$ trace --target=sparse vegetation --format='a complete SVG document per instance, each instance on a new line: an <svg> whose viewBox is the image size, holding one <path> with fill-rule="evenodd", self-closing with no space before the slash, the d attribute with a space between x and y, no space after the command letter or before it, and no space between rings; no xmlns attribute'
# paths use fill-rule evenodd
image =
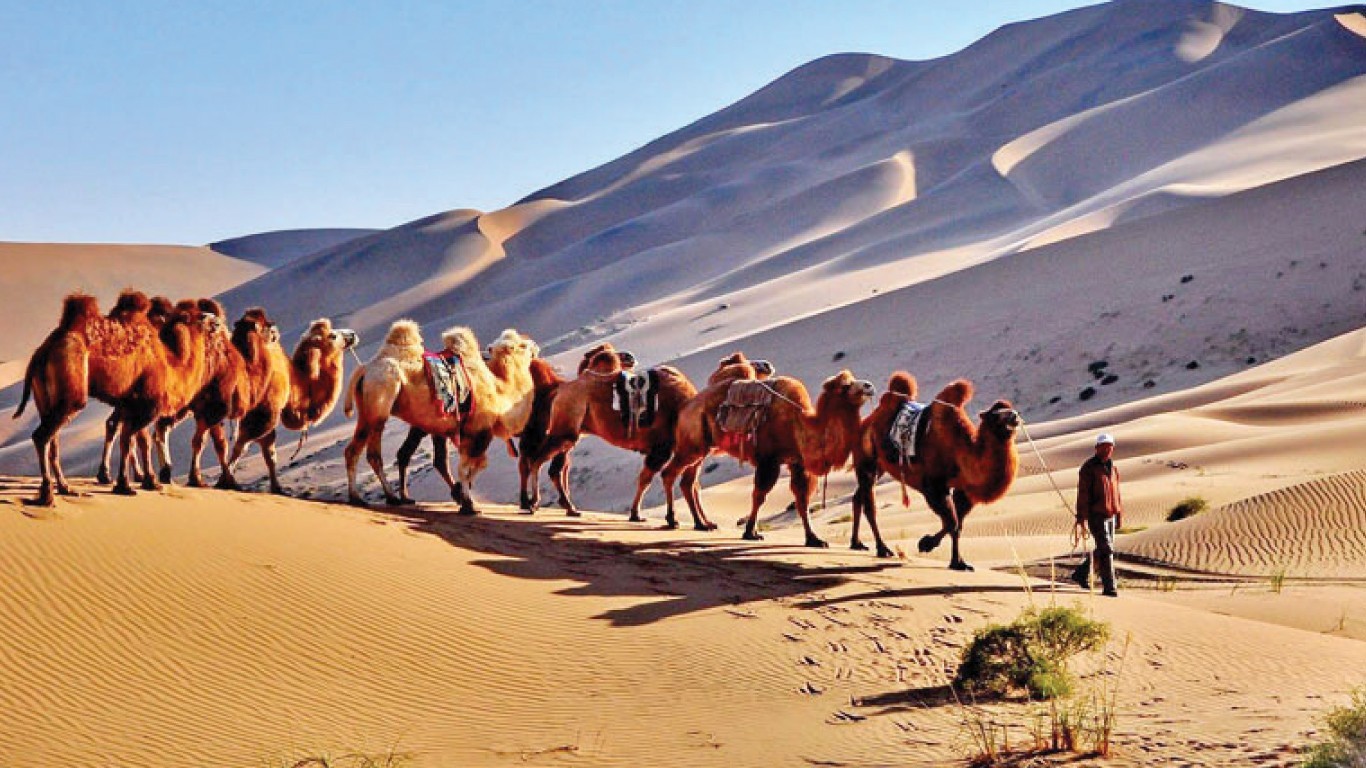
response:
<svg viewBox="0 0 1366 768"><path fill-rule="evenodd" d="M1095 387L1087 386L1079 392L1078 397L1079 400L1084 401L1091 399L1096 393Z"/></svg>
<svg viewBox="0 0 1366 768"><path fill-rule="evenodd" d="M1366 687L1354 690L1350 704L1331 710L1324 718L1324 724L1328 730L1328 740L1311 748L1303 764L1304 768L1366 768Z"/></svg>
<svg viewBox="0 0 1366 768"><path fill-rule="evenodd" d="M265 764L270 768L397 768L409 764L414 755L397 751L396 747L383 752L369 753L354 750L335 753L325 752L297 757L280 758Z"/></svg>
<svg viewBox="0 0 1366 768"><path fill-rule="evenodd" d="M1182 500L1172 507L1165 519L1169 522L1176 522L1205 512L1208 508L1208 503L1203 497L1191 496Z"/></svg>
<svg viewBox="0 0 1366 768"><path fill-rule="evenodd" d="M1279 566L1269 575L1269 586L1272 592L1276 594L1281 594L1283 590L1288 570L1285 566Z"/></svg>
<svg viewBox="0 0 1366 768"><path fill-rule="evenodd" d="M1148 526L1126 526L1120 528L1117 532L1118 535L1123 535L1141 532L1147 530Z"/></svg>
<svg viewBox="0 0 1366 768"><path fill-rule="evenodd" d="M1076 654L1101 648L1109 638L1109 624L1090 619L1077 607L1051 606L1043 609L1029 608L1010 625L990 625L978 631L964 652L954 683L956 687L973 694L1003 697L1025 692L1033 698L1050 699L1066 696L1073 690L1073 679L1068 669L1069 662Z"/></svg>

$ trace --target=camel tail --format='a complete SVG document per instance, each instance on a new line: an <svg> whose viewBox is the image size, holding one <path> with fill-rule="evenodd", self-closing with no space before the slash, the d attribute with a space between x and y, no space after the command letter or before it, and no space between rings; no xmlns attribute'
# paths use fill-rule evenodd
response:
<svg viewBox="0 0 1366 768"><path fill-rule="evenodd" d="M344 400L343 410L345 415L349 418L354 415L356 399L360 397L360 390L363 385L364 373L364 369L362 368L354 372L350 386L348 386Z"/></svg>
<svg viewBox="0 0 1366 768"><path fill-rule="evenodd" d="M890 376L887 391L903 395L911 399L916 398L918 391L918 383L914 376L904 371L897 371Z"/></svg>
<svg viewBox="0 0 1366 768"><path fill-rule="evenodd" d="M935 398L960 408L964 407L972 398L974 393L973 385L965 379L960 379L948 384Z"/></svg>
<svg viewBox="0 0 1366 768"><path fill-rule="evenodd" d="M32 389L31 384L31 377L32 362L30 362L29 369L26 371L21 399L12 418L17 419L21 417L30 398Z"/></svg>

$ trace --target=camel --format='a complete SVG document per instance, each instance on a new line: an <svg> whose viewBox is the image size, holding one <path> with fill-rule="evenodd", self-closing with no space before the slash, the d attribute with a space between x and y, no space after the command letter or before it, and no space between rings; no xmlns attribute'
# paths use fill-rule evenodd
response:
<svg viewBox="0 0 1366 768"><path fill-rule="evenodd" d="M239 430L228 461L217 487L240 491L234 476L237 463L252 443L259 444L268 471L270 492L277 495L289 495L279 481L276 446L278 425L305 431L330 413L340 395L343 376L343 354L358 342L357 333L348 329L334 329L329 319L316 319L304 333L291 356L285 354L279 342L279 331L260 308L253 308L246 312L234 331L234 344L242 353L247 369L247 380L252 382L249 407L239 422Z"/></svg>
<svg viewBox="0 0 1366 768"><path fill-rule="evenodd" d="M113 493L135 495L128 480L131 440L156 417L182 409L202 385L205 369L205 339L218 327L219 317L201 311L193 300L176 305L165 325L158 330L146 316L152 302L139 292L129 291L120 296L118 318L100 316L95 297L77 293L65 297L60 323L34 353L26 370L24 391L15 416L21 415L31 393L41 420L32 437L39 460L41 481L37 504L47 506L54 504L53 489L66 496L71 494L60 464L59 431L85 406L90 396L114 406L120 413L120 467ZM148 444L140 439L139 448L143 468L151 467ZM143 472L143 489L154 490L160 487L150 472Z"/></svg>
<svg viewBox="0 0 1366 768"><path fill-rule="evenodd" d="M702 516L696 477L698 464L712 451L720 448L742 459L752 460L756 467L751 508L742 537L747 540L763 539L756 529L758 512L786 464L791 472L790 486L805 530L805 546L828 547L812 530L808 513L813 476L823 476L847 463L858 433L860 407L874 395L874 386L844 370L824 381L814 408L805 387L796 379L784 376L773 377L762 384L773 395L764 418L755 429L752 447L739 452L722 444L718 413L736 379L751 378L752 365L742 362L726 366L713 375L714 382L687 404L679 416L674 456L663 472L666 488L675 477L683 476L681 490L695 518Z"/></svg>
<svg viewBox="0 0 1366 768"><path fill-rule="evenodd" d="M534 393L530 362L539 354L539 347L528 338L509 328L490 347L492 364L484 362L476 337L470 329L457 326L442 334L445 351L460 361L470 381L472 404L469 414L447 413L437 400L426 374L423 342L418 326L410 320L395 321L377 354L356 372L347 388L344 409L348 416L357 415L356 429L345 450L349 501L362 507L365 503L356 486L356 466L362 449L382 488L388 505L408 502L405 492L397 496L390 487L382 464L381 441L384 424L391 415L437 438L440 455L436 465L463 515L477 514L471 490L478 475L487 465L486 450L493 439L509 440L522 431L531 415ZM445 439L456 439L460 455L460 480L452 478L443 456Z"/></svg>
<svg viewBox="0 0 1366 768"><path fill-rule="evenodd" d="M121 419L121 414L116 408L105 421L105 432L100 464L97 470L96 479L99 484L107 485L112 482L109 469L112 451ZM164 326L174 309L174 305L169 298L162 296L155 296L150 299L150 305L146 311L147 319L158 329ZM125 321L131 316L127 313L137 311L130 303L136 301L131 293L127 292L119 297L119 301L107 316L111 319ZM131 470L132 478L141 482L143 469L134 454ZM145 439L144 435L139 435L138 439ZM220 313L219 318L226 317Z"/></svg>
<svg viewBox="0 0 1366 768"><path fill-rule="evenodd" d="M645 463L639 473L629 516L630 522L641 522L640 509L642 499L652 480L672 456L675 426L678 412L698 391L682 372L671 366L659 366L646 373L635 374L622 364L620 353L605 345L591 351L580 366L580 374L576 379L559 384L553 399L543 438L536 440L536 451L524 451L519 465L522 486L521 507L528 512L534 511L539 501L539 485L535 480L543 462L566 456L557 467L552 467L551 477L559 496L559 504L570 517L580 515L570 497L567 484L568 454L585 433L594 435L614 446L643 454ZM614 404L629 385L636 385L637 391L651 394L642 414L624 414L614 408ZM668 527L677 527L676 521L669 520Z"/></svg>
<svg viewBox="0 0 1366 768"><path fill-rule="evenodd" d="M999 400L980 416L980 428L974 426L964 409L974 393L972 383L961 379L947 385L926 408L920 418L926 420L915 458L905 462L893 458L890 434L893 421L904 403L915 400L917 387L915 379L908 373L896 372L874 411L863 421L854 450L854 463L858 484L853 500L852 550L868 549L859 539L860 520L865 515L875 537L877 557L891 557L892 551L885 545L877 525L874 483L885 472L903 484L903 504L910 504L904 488L916 488L941 521L941 531L921 538L918 545L921 553L931 552L948 534L952 542L951 569L965 571L974 570L959 554L963 520L975 505L995 502L1007 492L1018 471L1018 455L1013 439L1021 419L1009 401Z"/></svg>

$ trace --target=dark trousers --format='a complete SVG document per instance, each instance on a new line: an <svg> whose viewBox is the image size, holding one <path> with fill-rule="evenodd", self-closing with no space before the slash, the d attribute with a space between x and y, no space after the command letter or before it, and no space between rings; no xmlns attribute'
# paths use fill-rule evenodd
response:
<svg viewBox="0 0 1366 768"><path fill-rule="evenodd" d="M1099 573L1104 591L1115 591L1116 583L1113 558L1113 544L1115 532L1115 518L1099 514L1088 515L1088 526L1094 541L1094 558L1089 553L1074 573L1074 577L1089 582L1092 568Z"/></svg>

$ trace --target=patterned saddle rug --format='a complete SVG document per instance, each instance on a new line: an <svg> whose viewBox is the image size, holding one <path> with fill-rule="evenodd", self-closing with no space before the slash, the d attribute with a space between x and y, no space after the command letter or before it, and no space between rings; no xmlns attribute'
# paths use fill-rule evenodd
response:
<svg viewBox="0 0 1366 768"><path fill-rule="evenodd" d="M639 429L648 428L653 424L657 409L660 383L658 369L651 369L645 372L622 371L614 384L613 409L619 413L623 424L630 434Z"/></svg>
<svg viewBox="0 0 1366 768"><path fill-rule="evenodd" d="M473 406L472 390L468 373L459 357L448 353L440 353L424 352L423 356L428 380L436 400L440 403L445 413L459 413L466 416Z"/></svg>
<svg viewBox="0 0 1366 768"><path fill-rule="evenodd" d="M887 445L889 456L894 463L912 463L917 459L919 446L928 423L928 419L922 418L928 407L925 403L905 402L896 413L887 437Z"/></svg>

